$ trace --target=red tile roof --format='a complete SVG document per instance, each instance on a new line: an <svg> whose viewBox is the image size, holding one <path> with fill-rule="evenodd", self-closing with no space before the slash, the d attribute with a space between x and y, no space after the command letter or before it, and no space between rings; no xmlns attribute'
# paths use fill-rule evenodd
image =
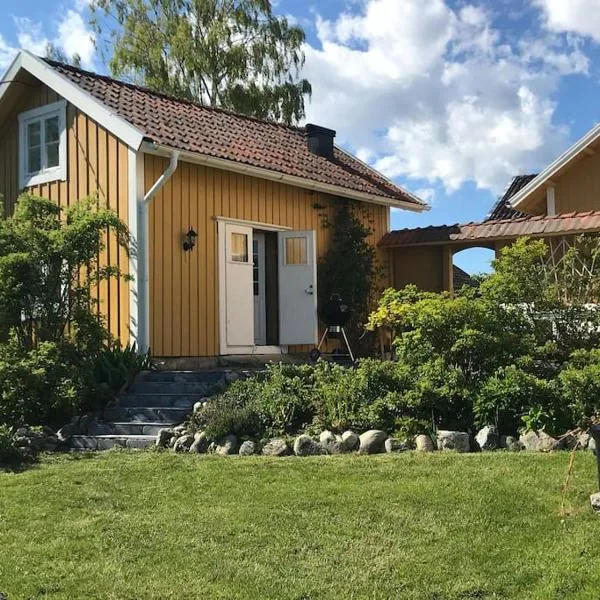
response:
<svg viewBox="0 0 600 600"><path fill-rule="evenodd" d="M308 150L305 129L241 115L175 98L127 83L52 61L45 60L56 71L94 97L146 135L149 141L175 149L231 161L379 197L386 200L397 201L423 206L423 202L356 158L336 147L333 160L315 155Z"/></svg>
<svg viewBox="0 0 600 600"><path fill-rule="evenodd" d="M421 228L397 230L387 233L379 242L379 247L401 247L406 246L493 240L528 236L541 237L551 235L600 231L600 211L566 213L554 216L528 216L515 219L505 219L475 223L435 226Z"/></svg>

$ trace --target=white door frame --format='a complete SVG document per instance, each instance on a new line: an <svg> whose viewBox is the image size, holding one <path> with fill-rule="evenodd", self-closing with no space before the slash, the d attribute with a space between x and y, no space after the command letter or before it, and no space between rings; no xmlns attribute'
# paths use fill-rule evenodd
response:
<svg viewBox="0 0 600 600"><path fill-rule="evenodd" d="M254 271L257 270L257 279L258 295L253 292L254 314L254 330L255 344L265 347L267 338L266 333L266 273L265 258L266 254L265 243L265 236L264 232L253 230L253 246L252 251L254 263L254 244L257 248L257 257L258 265L257 269L253 266L253 287L254 285Z"/></svg>
<svg viewBox="0 0 600 600"><path fill-rule="evenodd" d="M217 222L218 277L218 284L219 296L218 300L219 314L219 349L220 355L275 355L286 354L288 350L287 346L241 346L231 347L227 345L226 284L226 224L236 224L268 231L288 231L293 229L289 227L218 216L214 218Z"/></svg>

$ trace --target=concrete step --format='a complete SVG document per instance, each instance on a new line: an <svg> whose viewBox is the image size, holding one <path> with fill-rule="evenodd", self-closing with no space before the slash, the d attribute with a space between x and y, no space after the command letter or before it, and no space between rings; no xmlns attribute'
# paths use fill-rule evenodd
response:
<svg viewBox="0 0 600 600"><path fill-rule="evenodd" d="M128 422L114 422L109 424L113 427L114 435L137 436L156 436L160 429L172 427L178 424L174 422L142 422L130 421Z"/></svg>
<svg viewBox="0 0 600 600"><path fill-rule="evenodd" d="M175 382L179 383L184 382L200 382L216 384L229 376L227 371L223 371L153 371L149 372L144 372L139 381L148 382Z"/></svg>
<svg viewBox="0 0 600 600"><path fill-rule="evenodd" d="M118 403L118 407L125 408L136 408L157 407L171 408L192 409L195 402L201 398L197 395L193 394L182 394L138 393L128 393L120 396Z"/></svg>
<svg viewBox="0 0 600 600"><path fill-rule="evenodd" d="M77 451L86 451L108 450L114 447L134 448L138 449L147 448L155 444L156 435L113 435L91 436L79 435L71 437L70 445L71 449Z"/></svg>
<svg viewBox="0 0 600 600"><path fill-rule="evenodd" d="M218 388L217 384L213 382L198 381L176 382L150 381L146 381L139 379L128 387L127 393L164 394L194 395L198 398L214 393Z"/></svg>
<svg viewBox="0 0 600 600"><path fill-rule="evenodd" d="M140 421L161 423L165 422L174 423L181 423L186 419L190 412L189 408L159 407L129 407L118 406L105 409L104 414L104 419L115 422Z"/></svg>

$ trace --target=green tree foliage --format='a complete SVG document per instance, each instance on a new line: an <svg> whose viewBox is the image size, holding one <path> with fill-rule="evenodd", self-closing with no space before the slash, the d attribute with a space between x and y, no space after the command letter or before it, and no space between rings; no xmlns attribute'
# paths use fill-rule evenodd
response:
<svg viewBox="0 0 600 600"><path fill-rule="evenodd" d="M78 68L82 67L81 66L81 56L77 53L73 54L71 57L67 56L63 50L54 44L49 42L46 47L46 58L65 64L69 64Z"/></svg>
<svg viewBox="0 0 600 600"><path fill-rule="evenodd" d="M339 294L345 303L351 307L352 318L348 328L352 337L356 339L362 334L362 326L366 323L376 289L376 284L380 272L374 247L368 240L371 230L363 224L356 214L361 209L357 204L349 201L339 201L332 225L331 242L326 253L320 262L318 272L319 303L322 305L329 300L332 294Z"/></svg>
<svg viewBox="0 0 600 600"><path fill-rule="evenodd" d="M155 90L211 106L219 106L261 118L270 118L288 123L298 122L304 115L304 99L312 93L308 80L298 78L305 59L303 49L305 34L301 28L290 24L286 18L274 15L270 0L93 0L92 7L94 16L92 23L99 40L108 32L107 48L111 50L110 68L115 76L129 76Z"/></svg>
<svg viewBox="0 0 600 600"><path fill-rule="evenodd" d="M120 247L127 249L129 245L128 230L115 213L99 207L97 199L89 198L73 205L64 212L52 201L24 194L18 199L13 215L0 221L0 422L13 426L17 425L60 424L77 411L94 408L103 384L113 351L109 346L110 337L98 314L97 290L99 283L114 277L126 277L116 265L100 266L99 258L109 231L113 233ZM95 376L99 370L105 377L98 380Z"/></svg>

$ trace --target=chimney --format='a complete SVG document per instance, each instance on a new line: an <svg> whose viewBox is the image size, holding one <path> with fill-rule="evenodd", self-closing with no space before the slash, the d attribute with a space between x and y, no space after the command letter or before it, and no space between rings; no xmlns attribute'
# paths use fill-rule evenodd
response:
<svg viewBox="0 0 600 600"><path fill-rule="evenodd" d="M334 139L337 133L333 130L312 124L307 124L305 128L308 148L313 154L329 159L333 159L334 155Z"/></svg>

